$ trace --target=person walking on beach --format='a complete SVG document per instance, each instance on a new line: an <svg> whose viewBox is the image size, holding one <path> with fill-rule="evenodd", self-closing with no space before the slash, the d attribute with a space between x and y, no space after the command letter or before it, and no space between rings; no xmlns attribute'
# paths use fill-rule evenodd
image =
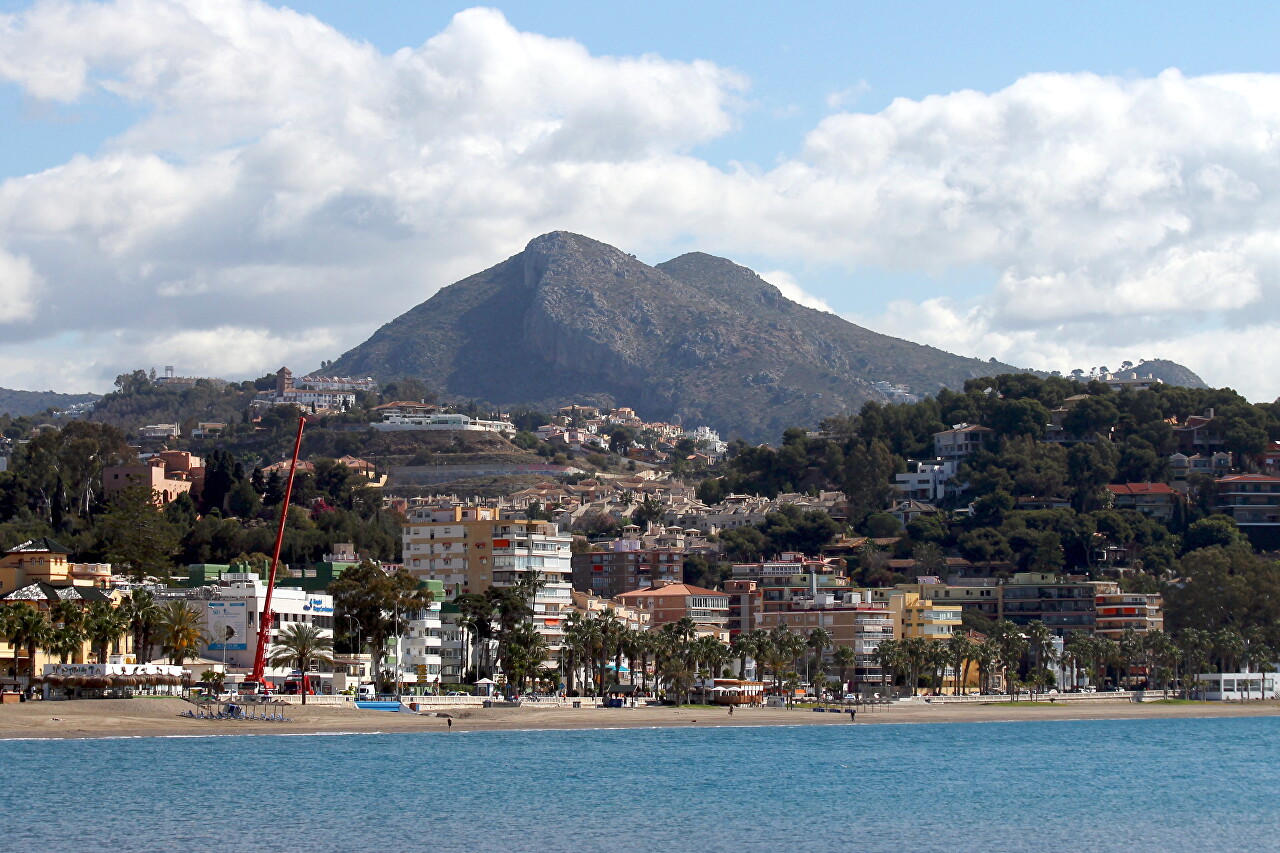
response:
<svg viewBox="0 0 1280 853"><path fill-rule="evenodd" d="M447 722L447 728L451 728L452 726L452 719L450 718L446 718Z"/></svg>
<svg viewBox="0 0 1280 853"><path fill-rule="evenodd" d="M856 721L856 708L851 708L849 712L851 724Z"/></svg>
<svg viewBox="0 0 1280 853"><path fill-rule="evenodd" d="M733 705L729 705L728 710L728 716L733 716L734 710L734 709Z"/></svg>

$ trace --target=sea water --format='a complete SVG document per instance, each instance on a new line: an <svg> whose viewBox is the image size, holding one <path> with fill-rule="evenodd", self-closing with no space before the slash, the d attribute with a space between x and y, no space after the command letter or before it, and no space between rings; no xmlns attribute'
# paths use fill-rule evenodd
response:
<svg viewBox="0 0 1280 853"><path fill-rule="evenodd" d="M19 851L575 851L1180 851L1280 849L1280 718L561 731L449 732L331 736L262 736L0 741L0 849Z"/></svg>

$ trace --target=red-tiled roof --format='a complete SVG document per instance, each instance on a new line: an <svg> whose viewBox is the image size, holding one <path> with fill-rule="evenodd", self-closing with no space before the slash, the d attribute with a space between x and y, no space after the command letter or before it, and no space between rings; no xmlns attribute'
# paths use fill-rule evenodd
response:
<svg viewBox="0 0 1280 853"><path fill-rule="evenodd" d="M1267 483L1280 483L1280 478L1272 476L1257 474L1243 474L1224 477L1217 482L1222 483L1239 483L1244 482Z"/></svg>
<svg viewBox="0 0 1280 853"><path fill-rule="evenodd" d="M725 593L711 590L687 584L671 584L666 586L656 587L650 587L619 594L618 598L646 596L678 596L682 597L696 595L724 596Z"/></svg>
<svg viewBox="0 0 1280 853"><path fill-rule="evenodd" d="M1171 487L1163 483L1130 483L1126 484L1113 484L1105 487L1114 494L1121 495L1177 494Z"/></svg>

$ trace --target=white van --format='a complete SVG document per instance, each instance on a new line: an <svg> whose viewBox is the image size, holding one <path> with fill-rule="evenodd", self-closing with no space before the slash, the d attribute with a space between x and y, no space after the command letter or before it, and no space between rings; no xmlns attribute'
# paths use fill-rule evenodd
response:
<svg viewBox="0 0 1280 853"><path fill-rule="evenodd" d="M376 686L372 683L365 683L358 685L356 696L357 700L372 700L376 698Z"/></svg>

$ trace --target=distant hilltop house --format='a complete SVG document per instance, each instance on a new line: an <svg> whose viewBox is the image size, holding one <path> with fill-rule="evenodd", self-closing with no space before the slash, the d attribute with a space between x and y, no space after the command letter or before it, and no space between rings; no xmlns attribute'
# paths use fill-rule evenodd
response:
<svg viewBox="0 0 1280 853"><path fill-rule="evenodd" d="M185 451L166 450L133 464L106 467L102 470L104 495L108 497L125 488L138 485L151 488L156 505L165 506L184 493L198 495L204 482L205 468L202 459Z"/></svg>
<svg viewBox="0 0 1280 853"><path fill-rule="evenodd" d="M139 438L145 440L164 440L170 438L175 438L180 436L180 431L179 424L156 424L141 426L138 431Z"/></svg>
<svg viewBox="0 0 1280 853"><path fill-rule="evenodd" d="M292 373L287 367L282 367L277 373L277 382L275 390L258 393L251 404L259 408L277 405L292 405L304 410L315 412L341 412L353 407L356 401L356 392L352 390L336 390L296 387Z"/></svg>
<svg viewBox="0 0 1280 853"><path fill-rule="evenodd" d="M165 366L163 375L156 375L152 370L152 380L155 384L164 388L177 390L194 387L199 382L205 382L220 390L230 384L224 379L213 377L202 377L180 376L175 375L175 368L171 365Z"/></svg>
<svg viewBox="0 0 1280 853"><path fill-rule="evenodd" d="M476 431L502 433L515 433L516 429L513 423L503 420L486 420L474 418L466 414L456 413L435 412L416 415L385 415L382 421L369 424L373 429L381 431Z"/></svg>
<svg viewBox="0 0 1280 853"><path fill-rule="evenodd" d="M433 414L439 411L441 407L431 404L412 401L393 401L374 407L372 411L385 419L390 416L403 417L419 417Z"/></svg>
<svg viewBox="0 0 1280 853"><path fill-rule="evenodd" d="M378 388L376 381L370 377L363 378L343 377L328 377L310 374L297 380L296 384L300 389L338 391L367 392L375 392Z"/></svg>
<svg viewBox="0 0 1280 853"><path fill-rule="evenodd" d="M1106 385L1113 391L1129 390L1134 391L1149 390L1157 386L1164 384L1162 380L1154 377L1150 373L1140 376L1134 369L1117 373L1102 373L1096 380Z"/></svg>

